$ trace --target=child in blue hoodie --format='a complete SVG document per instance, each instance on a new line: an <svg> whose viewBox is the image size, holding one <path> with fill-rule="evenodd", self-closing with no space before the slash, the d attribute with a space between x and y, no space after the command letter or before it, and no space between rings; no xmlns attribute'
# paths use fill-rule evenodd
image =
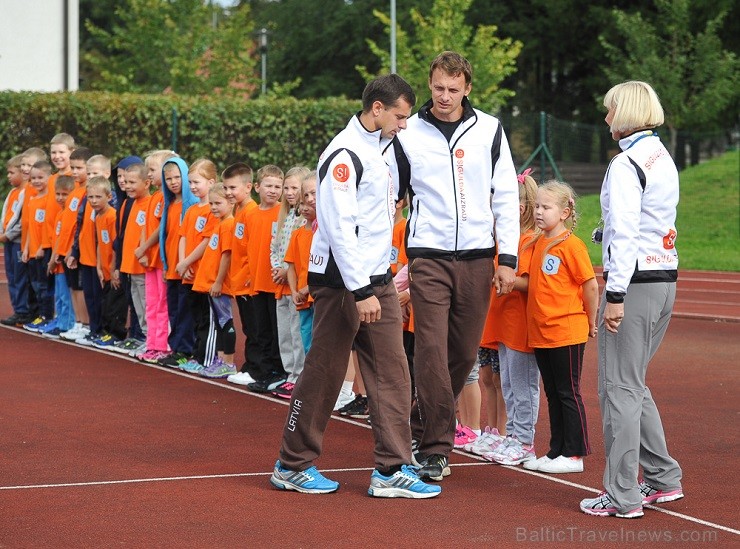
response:
<svg viewBox="0 0 740 549"><path fill-rule="evenodd" d="M165 162L162 168L164 207L159 228L159 246L167 287L167 301L170 329L168 340L171 354L158 360L159 364L175 368L188 361L193 353L195 343L193 318L188 302L188 287L182 284L181 278L175 270L178 262L179 228L185 212L193 205L199 203L199 199L192 194L188 177L188 164L180 158L171 158Z"/></svg>

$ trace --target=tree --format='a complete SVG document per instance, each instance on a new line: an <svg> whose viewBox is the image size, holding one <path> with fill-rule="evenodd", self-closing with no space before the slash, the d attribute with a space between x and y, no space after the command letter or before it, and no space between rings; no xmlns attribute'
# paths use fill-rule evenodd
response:
<svg viewBox="0 0 740 549"><path fill-rule="evenodd" d="M109 91L155 93L170 90L180 93L201 94L218 90L228 93L243 93L254 88L256 59L253 26L248 4L235 8L225 17L222 9L200 0L126 0L115 7L112 25L108 28L97 26L92 20L86 20L85 27L90 36L89 43L95 44L96 48L83 54L90 71L90 88Z"/></svg>
<svg viewBox="0 0 740 549"><path fill-rule="evenodd" d="M654 0L658 12L654 20L649 20L638 13L629 14L617 9L612 11L617 37L611 38L604 34L600 38L610 64L603 69L613 83L625 80L643 80L651 83L661 98L666 114L666 123L671 135L671 151L676 150L677 129L700 130L726 126L727 121L719 119L725 108L738 102L737 78L739 66L737 55L724 49L718 35L727 12L722 10L707 19L700 30L693 29L697 22L690 0Z"/></svg>
<svg viewBox="0 0 740 549"><path fill-rule="evenodd" d="M501 81L516 71L516 61L523 44L510 38L498 38L496 25L479 25L475 30L464 21L473 0L435 0L428 16L424 16L418 9L412 8L409 13L415 29L413 33L408 33L402 28L397 28L397 72L407 80L416 92L423 95L428 88L429 63L443 50L453 50L465 56L473 67L473 92L477 106L494 113L505 104L514 94L512 90L501 87ZM380 59L381 73L388 72L390 68L390 54L387 48L379 46L375 41L368 39L371 50ZM385 13L375 9L374 14L384 24L386 34L390 33L390 17ZM373 77L373 71L365 66L356 66L367 81Z"/></svg>

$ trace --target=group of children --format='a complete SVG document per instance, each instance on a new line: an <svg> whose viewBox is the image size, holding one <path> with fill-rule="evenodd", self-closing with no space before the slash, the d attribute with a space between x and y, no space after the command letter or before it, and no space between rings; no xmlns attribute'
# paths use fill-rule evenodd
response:
<svg viewBox="0 0 740 549"><path fill-rule="evenodd" d="M316 219L316 173L302 166L284 172L274 164L261 167L255 176L247 163L231 164L219 175L213 162L201 158L189 165L172 151L160 150L121 159L115 167L115 186L111 182L112 163L108 158L76 145L72 136L62 133L50 140L51 164L43 150L34 147L7 161L10 190L3 206L0 231L13 314L0 322L88 346L129 354L144 361L245 385L251 390L289 399L311 345L312 303L307 281L309 253ZM540 186L527 174L519 176L521 234L515 291L504 296L492 292L489 316L479 349L479 359L458 402L459 419L454 445L496 462L554 474L583 471L583 459L590 451L579 384L585 342L596 333L597 285L585 245L573 233L576 215L573 191L564 183L550 182ZM410 305L404 241L404 201L399 201L390 260L405 317L404 340L413 382L413 312ZM347 377L335 409L354 417L367 417L367 400L350 358ZM538 415L540 377L547 397L551 428L550 450L537 460L534 450L534 433ZM236 336L232 310L235 302L246 341L242 367L234 365ZM486 396L488 427L480 431L481 385Z"/></svg>
<svg viewBox="0 0 740 549"><path fill-rule="evenodd" d="M189 165L172 151L158 150L145 155L124 157L114 168L116 185L111 184L112 161L76 145L72 137L62 132L51 139L51 164L43 149L33 148L7 161L7 173L11 189L3 205L0 239L4 246L6 270L13 314L1 323L88 346L127 354L147 363L156 363L213 378L225 378L259 392L273 392L288 399L311 341L312 303L308 290L307 269L315 210L316 173L300 166L285 173L277 166L267 165L257 171L254 187L259 201L253 200L253 169L243 163L232 164L219 175L214 162L201 158ZM245 361L238 371L234 363L236 335L231 308L235 300L246 340Z"/></svg>

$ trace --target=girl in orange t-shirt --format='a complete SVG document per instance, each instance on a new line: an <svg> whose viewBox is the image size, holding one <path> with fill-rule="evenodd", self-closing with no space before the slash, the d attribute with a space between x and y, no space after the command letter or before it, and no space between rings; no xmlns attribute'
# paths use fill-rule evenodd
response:
<svg viewBox="0 0 740 549"><path fill-rule="evenodd" d="M236 336L234 328L231 301L231 285L228 275L230 267L234 227L233 206L227 197L223 184L216 184L209 190L208 195L211 213L218 223L208 241L193 283L193 291L206 294L210 309L210 319L206 341L204 362L205 366L200 375L211 378L225 378L237 372L234 363Z"/></svg>
<svg viewBox="0 0 740 549"><path fill-rule="evenodd" d="M519 175L520 235L517 277L514 292L500 296L492 295L491 316L496 319L490 338L497 342L500 362L500 380L505 408L506 424L505 429L506 439L492 451L483 453L484 457L498 463L508 465L527 464L535 459L534 446L535 425L538 417L540 392L540 375L533 350L527 343L527 282L533 248L529 244L535 237L535 203L537 192L537 182L529 175L530 169Z"/></svg>
<svg viewBox="0 0 740 549"><path fill-rule="evenodd" d="M575 201L572 189L564 183L552 181L545 184L538 190L535 208L535 223L542 233L535 238L532 254L527 305L528 329L528 343L534 350L547 398L551 429L550 451L536 462L536 470L549 473L583 472L583 457L591 452L588 437L585 411L580 391L580 380L585 344L589 337L595 337L598 288L593 269L585 244L573 234L575 223Z"/></svg>

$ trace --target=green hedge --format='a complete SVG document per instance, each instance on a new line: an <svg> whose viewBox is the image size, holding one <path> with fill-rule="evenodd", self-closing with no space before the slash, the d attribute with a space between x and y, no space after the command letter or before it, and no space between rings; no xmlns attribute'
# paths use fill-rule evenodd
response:
<svg viewBox="0 0 740 549"><path fill-rule="evenodd" d="M320 153L335 133L345 126L349 118L361 108L360 102L343 99L299 100L293 98L245 100L219 97L162 96L92 92L58 93L53 94L0 92L0 160L3 169L7 159L35 145L48 150L49 139L58 132L66 132L72 135L78 144L116 160L131 154L142 155L151 149L170 149L173 143L173 110L177 116L176 150L188 163L200 157L210 158L221 169L236 161L245 161L255 169L270 162L286 169L299 163L314 168Z"/></svg>

